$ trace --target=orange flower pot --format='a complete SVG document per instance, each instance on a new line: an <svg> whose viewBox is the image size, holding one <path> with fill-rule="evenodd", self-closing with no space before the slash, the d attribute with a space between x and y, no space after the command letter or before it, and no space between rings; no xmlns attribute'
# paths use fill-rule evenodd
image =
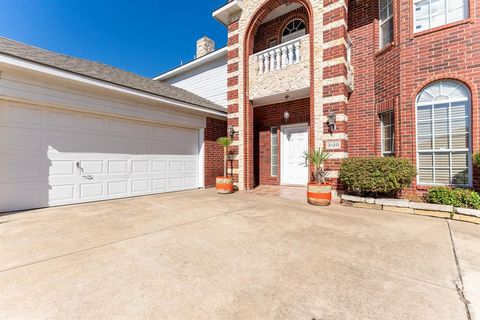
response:
<svg viewBox="0 0 480 320"><path fill-rule="evenodd" d="M317 206L326 206L330 205L332 197L332 188L331 184L325 183L324 184L312 182L308 184L307 195L307 199L309 204Z"/></svg>
<svg viewBox="0 0 480 320"><path fill-rule="evenodd" d="M216 189L219 194L229 194L233 193L234 189L234 184L233 177L227 177L219 176L221 177L216 177Z"/></svg>

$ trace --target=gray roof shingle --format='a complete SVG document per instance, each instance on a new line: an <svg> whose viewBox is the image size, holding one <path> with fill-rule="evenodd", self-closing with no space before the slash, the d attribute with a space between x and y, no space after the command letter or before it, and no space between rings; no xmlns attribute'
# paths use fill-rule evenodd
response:
<svg viewBox="0 0 480 320"><path fill-rule="evenodd" d="M86 60L53 52L28 45L6 38L0 36L0 53L47 66L117 85L162 97L184 102L212 110L226 112L225 108L183 89L175 87L169 84L159 81L157 81L101 63Z"/></svg>

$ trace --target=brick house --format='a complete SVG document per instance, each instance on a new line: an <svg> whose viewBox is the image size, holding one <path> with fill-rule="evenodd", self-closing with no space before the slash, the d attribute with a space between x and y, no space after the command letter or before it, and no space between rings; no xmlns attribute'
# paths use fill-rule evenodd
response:
<svg viewBox="0 0 480 320"><path fill-rule="evenodd" d="M410 192L417 193L433 185L445 184L478 186L471 159L472 153L478 150L478 87L480 83L480 65L474 56L480 49L480 29L477 23L480 5L472 0L419 1L381 0L320 1L308 0L232 0L213 12L213 16L228 28L227 63L227 84L228 124L235 141L233 164L236 181L241 189L250 189L258 185L305 185L309 178L309 169L302 165L302 152L307 149L324 148L333 155L326 165L331 180L336 186L340 161L347 157L374 156L392 156L409 158L417 166L418 176Z"/></svg>

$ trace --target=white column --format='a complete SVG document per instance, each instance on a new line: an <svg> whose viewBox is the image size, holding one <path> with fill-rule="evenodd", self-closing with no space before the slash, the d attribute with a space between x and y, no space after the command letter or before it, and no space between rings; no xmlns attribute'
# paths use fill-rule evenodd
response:
<svg viewBox="0 0 480 320"><path fill-rule="evenodd" d="M264 56L260 55L258 57L258 66L259 68L258 73L261 74L262 74L264 70L263 57Z"/></svg>
<svg viewBox="0 0 480 320"><path fill-rule="evenodd" d="M198 139L198 144L199 148L198 153L198 188L204 189L205 187L205 157L204 136L204 128L200 128L199 130Z"/></svg>
<svg viewBox="0 0 480 320"><path fill-rule="evenodd" d="M281 67L281 50L277 48L275 51L275 57L276 65L276 69L280 69Z"/></svg>
<svg viewBox="0 0 480 320"><path fill-rule="evenodd" d="M275 60L275 51L273 50L269 52L270 58L270 69L271 71L275 70L276 65Z"/></svg>
<svg viewBox="0 0 480 320"><path fill-rule="evenodd" d="M269 67L270 66L269 59L269 55L268 53L264 53L263 55L264 59L264 72L266 73L270 70Z"/></svg>
<svg viewBox="0 0 480 320"><path fill-rule="evenodd" d="M284 68L287 66L287 62L288 58L287 53L287 49L285 46L281 48L281 67Z"/></svg>
<svg viewBox="0 0 480 320"><path fill-rule="evenodd" d="M299 63L300 61L300 42L296 42L294 45L295 49L295 63Z"/></svg>
<svg viewBox="0 0 480 320"><path fill-rule="evenodd" d="M293 46L292 44L291 44L287 46L288 54L288 65L289 65L294 63L293 58L294 57Z"/></svg>

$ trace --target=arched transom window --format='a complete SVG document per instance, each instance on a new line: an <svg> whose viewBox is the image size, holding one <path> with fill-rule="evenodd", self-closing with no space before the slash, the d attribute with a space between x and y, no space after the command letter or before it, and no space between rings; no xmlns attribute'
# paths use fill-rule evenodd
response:
<svg viewBox="0 0 480 320"><path fill-rule="evenodd" d="M306 26L304 21L300 19L294 19L286 25L282 33L282 42L286 42L302 36L306 35Z"/></svg>
<svg viewBox="0 0 480 320"><path fill-rule="evenodd" d="M471 151L470 134L471 130L470 119L470 109L471 105L469 89L461 83L453 80L436 81L423 89L419 94L416 101L417 117L417 149L418 183L422 185L471 185Z"/></svg>

